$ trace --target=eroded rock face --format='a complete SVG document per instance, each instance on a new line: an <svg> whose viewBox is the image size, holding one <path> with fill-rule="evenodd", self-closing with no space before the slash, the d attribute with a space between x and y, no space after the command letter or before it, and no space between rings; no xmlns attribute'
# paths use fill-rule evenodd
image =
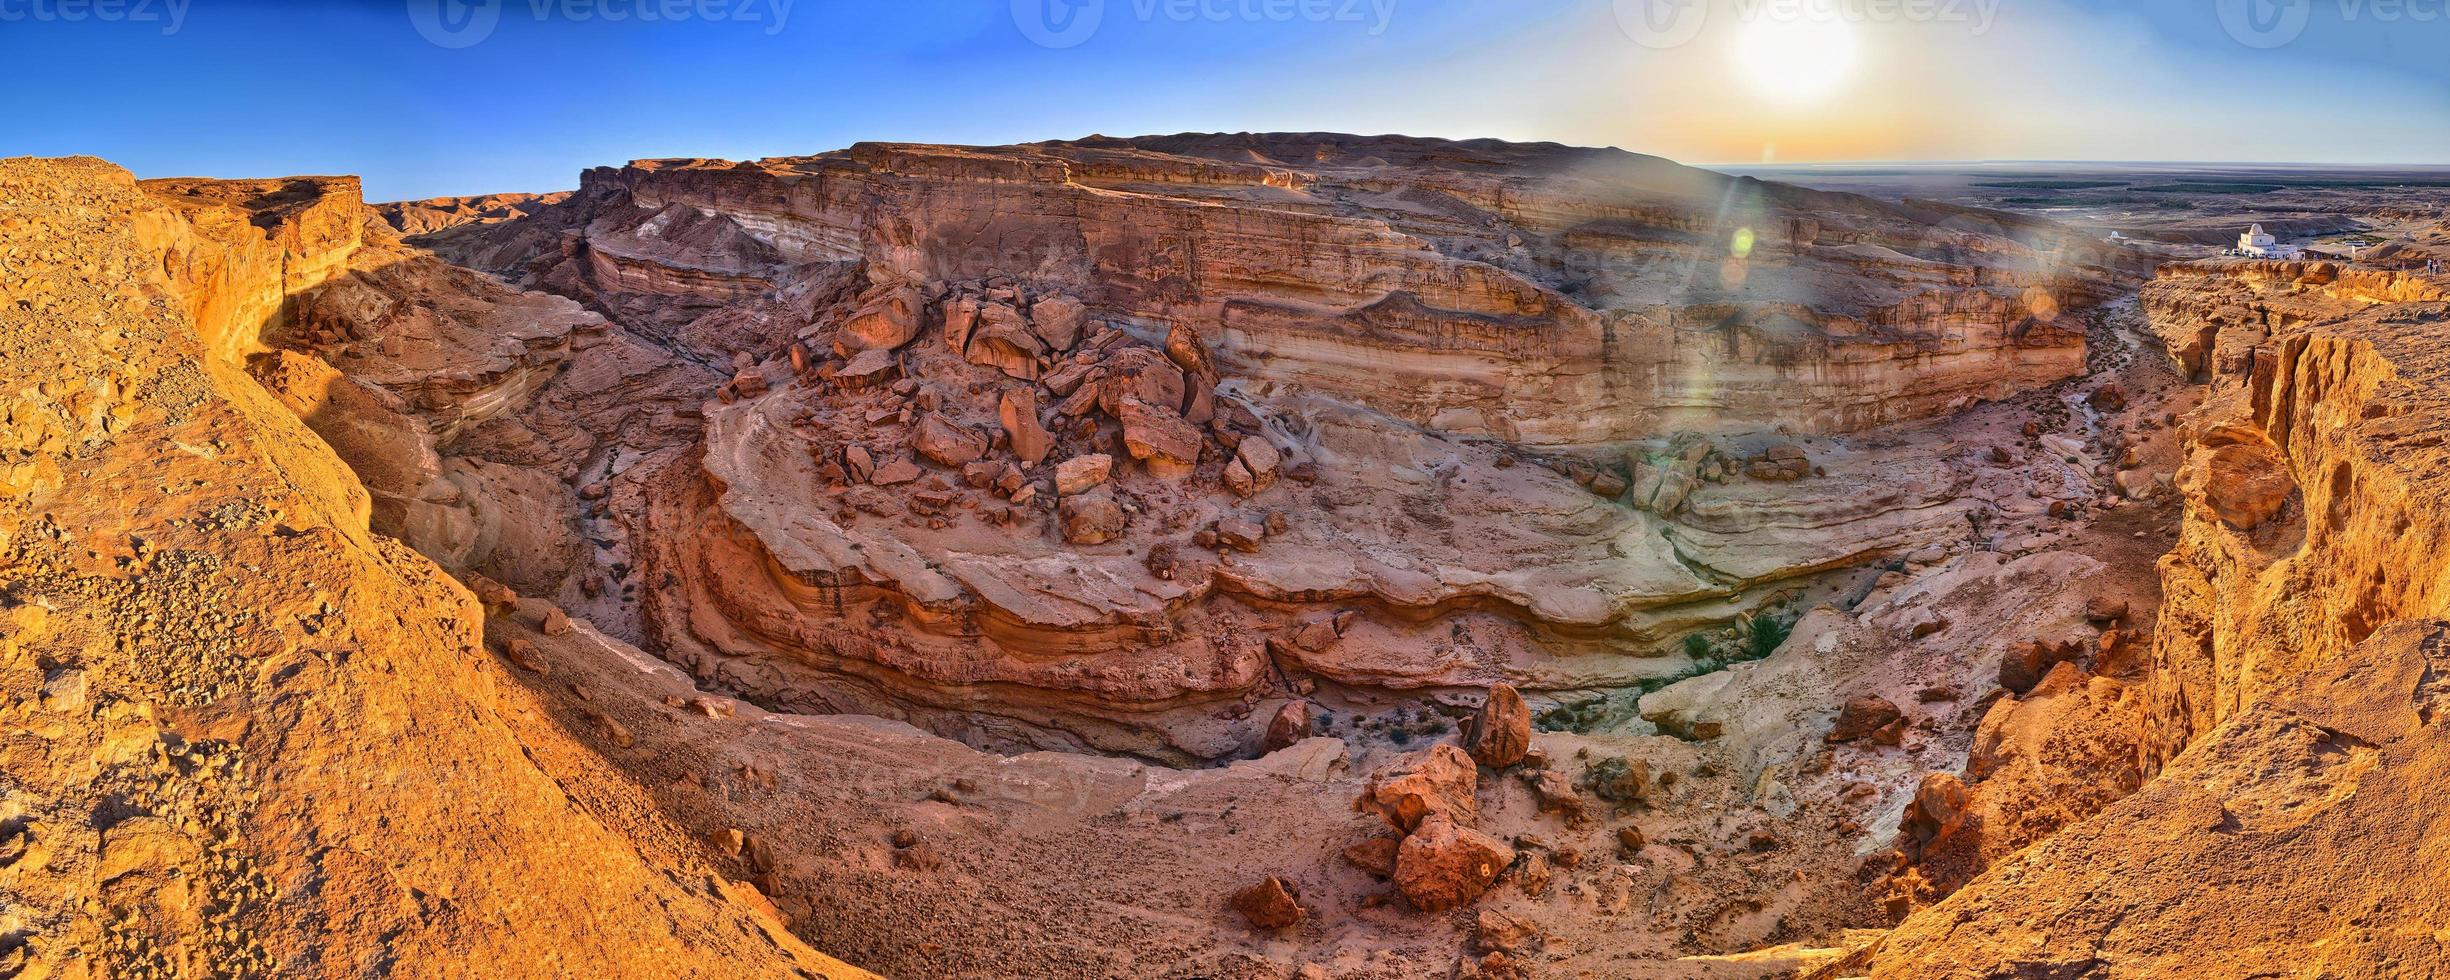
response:
<svg viewBox="0 0 2450 980"><path fill-rule="evenodd" d="M614 453L609 465L635 475L639 504L612 506L639 638L692 671L777 708L871 711L1007 747L1092 748L1172 761L1215 760L1257 743L1259 722L1215 710L1306 676L1345 685L1378 710L1407 691L1603 689L1679 670L1685 637L1832 569L1954 540L1977 511L1972 460L1939 442L1750 436L1755 429L1827 434L1939 413L2073 374L2084 359L2079 309L2108 294L2133 260L2062 228L2005 215L1898 205L1724 178L1628 153L1280 135L970 148L867 144L837 153L740 165L671 160L589 172L579 193L523 218L429 235L444 253L580 301L648 338L729 368L696 450ZM1278 610L1294 617L1350 609L1363 623L1333 647L1268 652ZM1720 267L1737 228L1771 229L1744 261ZM1665 274L1708 255L1715 283ZM1462 654L1458 625L1491 655Z"/></svg>
<svg viewBox="0 0 2450 980"><path fill-rule="evenodd" d="M8 970L29 975L147 975L205 964L227 973L357 972L383 962L445 972L468 963L503 976L862 975L799 944L754 890L714 873L693 849L656 843L663 826L636 787L598 782L592 805L567 794L592 750L536 716L537 701L484 646L478 602L426 559L369 527L377 503L327 444L394 456L353 464L389 492L437 477L425 420L395 423L398 393L337 381L320 363L277 357L258 374L284 388L277 399L249 376L247 358L301 323L298 292L354 273L365 214L349 181L144 184L99 160L0 160L0 252L8 255L0 312L0 418L0 678L21 695L0 706L0 765L7 773ZM538 936L568 937L539 956Z"/></svg>
<svg viewBox="0 0 2450 980"><path fill-rule="evenodd" d="M2208 385L2207 399L2186 418L2182 524L2176 546L2160 564L2164 594L2145 683L2140 751L2128 755L2129 732L2099 730L2085 719L2115 716L2084 704L2126 695L2068 663L2055 665L2026 698L1996 704L1984 718L1968 771L2026 787L2004 801L1952 791L1935 775L1909 815L1908 835L1941 880L1994 854L1991 869L1948 900L1914 914L1880 943L1824 971L1822 976L1941 977L2101 971L2182 978L2310 970L2357 976L2437 972L2449 966L2437 944L2399 942L2431 914L2400 883L2437 877L2430 851L2412 843L2440 832L2414 801L2450 757L2431 720L2450 629L2437 588L2445 542L2419 501L2439 497L2445 466L2438 431L2450 417L2450 364L2437 341L2450 309L2432 284L2404 274L2323 264L2231 262L2168 267L2143 302L2177 365ZM2019 853L2011 849L2035 838L2021 822L2049 807L2119 789L2058 782L2031 769L2043 759L2073 757L2077 766L2133 764L2141 788ZM2342 903L2365 910L2355 938L2321 924Z"/></svg>

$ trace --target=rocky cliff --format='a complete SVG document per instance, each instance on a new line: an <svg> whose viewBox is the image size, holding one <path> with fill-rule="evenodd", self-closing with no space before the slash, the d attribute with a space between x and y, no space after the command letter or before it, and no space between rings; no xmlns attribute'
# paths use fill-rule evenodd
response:
<svg viewBox="0 0 2450 980"><path fill-rule="evenodd" d="M421 555L369 529L370 497L322 440L248 375L247 356L294 319L294 296L354 261L363 214L348 180L138 186L126 172L95 160L0 160L0 370L9 373L0 429L0 673L6 676L0 793L0 965L20 976L353 975L860 975L802 946L753 891L720 877L651 810L610 783L584 803L564 791L592 752L534 714L534 700L483 649L476 600Z"/></svg>
<svg viewBox="0 0 2450 980"><path fill-rule="evenodd" d="M2438 283L2402 273L2316 264L2226 262L2167 267L2143 297L2174 361L2209 385L2209 398L2184 420L2185 456L2176 484L2185 506L2178 542L2161 564L2165 602L2152 643L2138 762L2153 777L2139 792L1989 870L1947 901L1910 918L1879 946L1826 973L1906 977L2126 974L2174 977L2313 972L2347 976L2421 975L2450 965L2437 936L2438 901L2425 884L2441 874L2426 842L2439 834L2428 798L2450 753L2436 733L2443 659L2450 650L2444 532L2428 509L2450 471L2441 435L2450 423L2450 363L2439 343L2450 317Z"/></svg>

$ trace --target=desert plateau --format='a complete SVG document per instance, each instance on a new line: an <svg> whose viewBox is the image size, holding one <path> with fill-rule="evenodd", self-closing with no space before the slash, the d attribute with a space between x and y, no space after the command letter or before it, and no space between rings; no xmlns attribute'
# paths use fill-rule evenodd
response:
<svg viewBox="0 0 2450 980"><path fill-rule="evenodd" d="M1794 47L1776 13L1729 11L1681 47L1628 25L1588 44L1681 66L1724 34L1755 80L1618 133L1552 121L1553 141L1463 108L1441 137L1223 126L1171 135L1052 137L1094 119L1411 121L1347 88L1299 110L1241 111L1107 72L1157 56L1192 78L1241 78L1220 44L1338 75L1348 57L1445 67L1608 11L1389 8L1383 27L1092 3L1074 20L826 7L748 30L708 13L633 20L479 3L474 28L411 3L272 24L244 4L148 20L0 19L0 52L157 49L234 79L232 91L30 95L0 147L0 979L195 977L1792 978L2376 978L2450 975L2450 765L2450 170L2395 142L2333 163L2065 163L1982 157L1986 143L1686 165L1739 126L1781 127L1789 146L1892 131L1846 114L1858 42L1940 60L1962 28L1831 15ZM394 130L259 98L267 162L367 161L363 177L293 167L190 177L168 108L268 85L217 41L242 28L362 40L305 105L434 105ZM759 79L772 52L883 59L873 91L793 92L690 112L646 112L642 92L460 126L453 91L620 49L623 77ZM2223 60L2277 72L2384 25L2318 7L2310 40L2263 46L2205 5L2141 35L2206 34ZM1099 98L1011 113L993 90L919 76L1010 56L1020 86L1114 82ZM557 183L453 197L396 193L568 161ZM851 98L998 118L922 125L827 106ZM1962 42L2029 44L2045 11L2021 6ZM790 144L780 152L631 159L592 149ZM2195 159L2138 129L2132 159ZM1925 93L1934 133L1966 94ZM2036 100L2001 131L2051 131Z"/></svg>

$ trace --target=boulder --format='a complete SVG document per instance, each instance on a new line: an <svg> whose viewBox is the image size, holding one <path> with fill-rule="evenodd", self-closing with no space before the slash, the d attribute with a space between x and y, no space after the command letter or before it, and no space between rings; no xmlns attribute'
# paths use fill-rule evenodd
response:
<svg viewBox="0 0 2450 980"><path fill-rule="evenodd" d="M1225 479L1229 489L1237 495L1247 497L1268 489L1278 478L1282 462L1281 454L1269 440L1256 436L1243 437L1237 447L1235 458L1228 466Z"/></svg>
<svg viewBox="0 0 2450 980"><path fill-rule="evenodd" d="M947 345L957 354L966 352L971 333L980 316L981 304L977 298L964 296L948 300L943 306L944 334Z"/></svg>
<svg viewBox="0 0 2450 980"><path fill-rule="evenodd" d="M1445 813L1430 813L1399 846L1393 879L1398 889L1412 905L1425 912L1439 912L1465 905L1479 898L1516 857L1514 850L1494 837L1462 825Z"/></svg>
<svg viewBox="0 0 2450 980"><path fill-rule="evenodd" d="M1531 720L1529 709L1517 690L1510 685L1501 683L1491 687L1467 734L1468 752L1475 761L1492 769L1501 770L1520 763L1530 746Z"/></svg>
<svg viewBox="0 0 2450 980"><path fill-rule="evenodd" d="M1927 775L1918 786L1903 815L1900 829L1918 844L1925 844L1953 830L1961 821L1971 801L1971 791L1956 774L1935 772Z"/></svg>
<svg viewBox="0 0 2450 980"><path fill-rule="evenodd" d="M2124 409L2128 402L2126 394L2121 386L2114 382L2102 385L2087 396L2087 403L2096 410L2103 412L2115 412Z"/></svg>
<svg viewBox="0 0 2450 980"><path fill-rule="evenodd" d="M869 350L891 351L905 345L916 336L920 328L924 297L917 287L906 284L892 284L878 287L863 295L861 305L837 330L835 342L836 351L846 356Z"/></svg>
<svg viewBox="0 0 2450 980"><path fill-rule="evenodd" d="M1365 811L1378 813L1393 828L1410 833L1430 815L1446 816L1465 827L1478 825L1477 787L1478 777L1476 765L1464 751L1450 743L1440 743L1424 753L1396 761L1373 775L1358 806Z"/></svg>
<svg viewBox="0 0 2450 980"><path fill-rule="evenodd" d="M1651 785L1649 765L1646 760L1609 757L1591 763L1585 769L1582 783L1596 796L1611 803L1628 804L1647 799Z"/></svg>
<svg viewBox="0 0 2450 980"><path fill-rule="evenodd" d="M2030 692L2057 664L2078 659L2083 651L2081 645L2064 642L2025 641L2012 645L2003 657L1998 678L2000 686L2018 695Z"/></svg>
<svg viewBox="0 0 2450 980"><path fill-rule="evenodd" d="M1544 769L1526 773L1526 781L1534 796L1538 811L1559 813L1571 823L1579 823L1584 818L1586 809L1584 801L1573 785L1571 780L1563 771L1555 769Z"/></svg>
<svg viewBox="0 0 2450 980"><path fill-rule="evenodd" d="M929 412L921 417L913 438L913 448L921 455L942 465L956 468L981 459L989 449L989 440L974 430L953 422L937 413Z"/></svg>
<svg viewBox="0 0 2450 980"><path fill-rule="evenodd" d="M1387 879L1394 875L1401 842L1400 837L1386 836L1371 839L1347 846L1341 853L1344 860L1361 870L1379 879Z"/></svg>
<svg viewBox="0 0 2450 980"><path fill-rule="evenodd" d="M2129 603L2125 600L2107 596L2096 595L2087 601L2085 615L2088 621L2095 624L2114 625L2124 620L2129 612Z"/></svg>
<svg viewBox="0 0 2450 980"><path fill-rule="evenodd" d="M1104 365L1108 374L1099 384L1098 406L1109 414L1120 418L1126 402L1134 399L1177 416L1184 406L1187 389L1182 371L1160 352L1144 347L1131 347L1115 352Z"/></svg>
<svg viewBox="0 0 2450 980"><path fill-rule="evenodd" d="M1065 496L1059 506L1059 522L1062 535L1067 542L1078 545L1095 545L1110 541L1121 535L1126 523L1126 514L1112 496L1102 491Z"/></svg>
<svg viewBox="0 0 2450 980"><path fill-rule="evenodd" d="M1265 526L1238 515L1220 520L1214 529L1217 543L1226 548L1247 552L1255 552L1266 535Z"/></svg>
<svg viewBox="0 0 2450 980"><path fill-rule="evenodd" d="M859 391L880 388L892 383L900 374L898 362L889 351L882 349L871 349L863 351L852 357L847 365L834 373L833 380L847 390Z"/></svg>
<svg viewBox="0 0 2450 980"><path fill-rule="evenodd" d="M876 468L871 481L874 485L887 486L908 483L918 480L924 473L916 463L906 458L898 458L890 462Z"/></svg>
<svg viewBox="0 0 2450 980"><path fill-rule="evenodd" d="M1116 416L1122 426L1127 451L1146 465L1152 474L1168 479L1177 479L1189 475L1198 460L1204 437L1200 430L1172 411L1157 407L1135 397L1124 399Z"/></svg>
<svg viewBox="0 0 2450 980"><path fill-rule="evenodd" d="M1026 388L1007 389L1002 395L999 404L999 422L1008 436L1011 450L1025 465L1036 466L1053 450L1054 438L1040 422L1035 394Z"/></svg>
<svg viewBox="0 0 2450 980"><path fill-rule="evenodd" d="M1286 748L1310 736L1313 729L1312 707L1307 700L1295 699L1282 706L1270 720L1263 741L1263 751L1273 752Z"/></svg>
<svg viewBox="0 0 2450 980"><path fill-rule="evenodd" d="M1039 358L1046 353L1043 343L1029 327L1026 318L1015 308L1005 303L990 303L982 306L977 324L973 327L964 356L971 363L993 367L1011 377L1034 381L1039 377Z"/></svg>
<svg viewBox="0 0 2450 980"><path fill-rule="evenodd" d="M1903 714L1895 704L1880 696L1866 694L1850 698L1839 711L1835 724L1825 737L1826 743L1837 744L1872 738L1890 745L1895 743L1879 736L1891 730L1902 734Z"/></svg>
<svg viewBox="0 0 2450 980"><path fill-rule="evenodd" d="M1055 483L1058 493L1067 496L1083 493L1106 482L1110 476L1113 462L1112 456L1100 453L1077 456L1064 460L1057 464L1055 472Z"/></svg>
<svg viewBox="0 0 2450 980"><path fill-rule="evenodd" d="M1298 886L1278 876L1269 876L1261 881L1235 892L1230 904L1256 928L1272 930L1292 926L1304 918L1307 912L1298 902Z"/></svg>
<svg viewBox="0 0 2450 980"><path fill-rule="evenodd" d="M1086 318L1086 308L1078 301L1066 295L1059 294L1041 298L1030 307L1030 320L1033 331L1050 351L1059 353L1070 350L1076 342Z"/></svg>

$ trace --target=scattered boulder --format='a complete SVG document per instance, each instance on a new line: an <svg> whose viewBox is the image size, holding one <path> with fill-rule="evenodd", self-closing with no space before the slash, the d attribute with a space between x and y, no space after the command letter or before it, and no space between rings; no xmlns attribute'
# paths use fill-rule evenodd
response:
<svg viewBox="0 0 2450 980"><path fill-rule="evenodd" d="M1044 427L1039 418L1037 400L1031 389L1015 388L1004 391L999 402L999 421L1008 438L1011 450L1026 466L1036 466L1053 450L1054 438Z"/></svg>
<svg viewBox="0 0 2450 980"><path fill-rule="evenodd" d="M2084 649L2081 645L2069 642L2024 641L2011 646L2002 659L1999 675L1999 685L2018 695L2029 693L2058 663L2079 659Z"/></svg>
<svg viewBox="0 0 2450 980"><path fill-rule="evenodd" d="M1491 687L1467 734L1468 753L1480 764L1495 770L1503 770L1521 762L1530 745L1530 711L1518 691L1512 685L1500 683Z"/></svg>
<svg viewBox="0 0 2450 980"><path fill-rule="evenodd" d="M1201 431L1172 411L1153 406L1135 397L1123 400L1116 416L1122 427L1126 448L1133 457L1142 461L1151 473L1165 479L1178 479L1189 475L1197 461L1205 439Z"/></svg>
<svg viewBox="0 0 2450 980"><path fill-rule="evenodd" d="M934 411L921 416L913 438L913 448L921 455L942 465L956 468L981 459L989 449L989 440L974 430L955 423Z"/></svg>
<svg viewBox="0 0 2450 980"><path fill-rule="evenodd" d="M1559 813L1573 824L1579 824L1587 815L1584 801L1573 785L1571 780L1563 771L1555 769L1543 769L1526 773L1526 781L1534 796L1538 811Z"/></svg>
<svg viewBox="0 0 2450 980"><path fill-rule="evenodd" d="M1272 718L1266 730L1263 743L1264 752L1273 752L1286 748L1310 736L1314 726L1311 703L1306 700L1296 698L1282 706Z"/></svg>
<svg viewBox="0 0 2450 980"><path fill-rule="evenodd" d="M1971 801L1971 791L1956 774L1935 772L1926 776L1919 785L1901 820L1901 830L1919 844L1926 844L1952 830L1960 823Z"/></svg>
<svg viewBox="0 0 2450 980"><path fill-rule="evenodd" d="M1596 797L1613 803L1628 804L1647 799L1651 785L1649 766L1646 760L1609 757L1586 765L1582 782Z"/></svg>
<svg viewBox="0 0 2450 980"><path fill-rule="evenodd" d="M1225 547L1246 552L1255 552L1267 533L1264 525L1236 514L1219 521L1215 529L1215 535L1218 543Z"/></svg>
<svg viewBox="0 0 2450 980"><path fill-rule="evenodd" d="M1126 514L1111 495L1101 491L1064 496L1059 506L1059 522L1062 535L1067 542L1078 545L1103 544L1120 536L1126 524Z"/></svg>
<svg viewBox="0 0 2450 980"><path fill-rule="evenodd" d="M2087 397L2087 403L2096 410L2103 412L2116 412L2124 409L2128 403L2127 395L2118 383L2107 383L2092 391Z"/></svg>
<svg viewBox="0 0 2450 980"><path fill-rule="evenodd" d="M846 357L864 351L889 351L905 345L916 336L920 328L924 297L916 287L906 284L879 286L863 296L861 306L841 325L836 334L835 349Z"/></svg>
<svg viewBox="0 0 2450 980"><path fill-rule="evenodd" d="M1011 377L1034 382L1040 374L1040 359L1046 352L1043 343L1029 327L1027 320L1017 309L1006 303L996 302L982 305L977 323L972 329L965 352L965 359L972 363L992 367Z"/></svg>
<svg viewBox="0 0 2450 980"><path fill-rule="evenodd" d="M898 458L876 468L871 481L874 485L883 486L897 485L913 482L921 478L925 474L916 463L906 458Z"/></svg>
<svg viewBox="0 0 2450 980"><path fill-rule="evenodd" d="M1285 928L1300 922L1306 915L1306 911L1298 902L1298 885L1277 876L1270 876L1237 892L1231 898L1231 905L1256 928L1271 930Z"/></svg>
<svg viewBox="0 0 2450 980"><path fill-rule="evenodd" d="M1364 872L1380 879L1391 878L1394 874L1402 838L1391 836L1373 838L1348 846L1341 851L1343 859Z"/></svg>
<svg viewBox="0 0 2450 980"><path fill-rule="evenodd" d="M1247 436L1240 441L1234 459L1228 464L1224 478L1229 489L1238 496L1248 497L1267 489L1276 482L1282 462L1281 453L1267 440L1257 436Z"/></svg>
<svg viewBox="0 0 2450 980"><path fill-rule="evenodd" d="M1032 329L1049 350L1058 353L1068 351L1076 342L1086 317L1086 308L1078 301L1066 295L1059 294L1040 298L1030 307L1030 318Z"/></svg>
<svg viewBox="0 0 2450 980"><path fill-rule="evenodd" d="M2085 615L2088 621L2095 624L2116 624L2124 620L2129 612L2129 604L2126 600L2097 595L2087 601Z"/></svg>
<svg viewBox="0 0 2450 980"><path fill-rule="evenodd" d="M1840 744L1869 738L1882 744L1896 744L1894 736L1902 736L1903 714L1897 706L1883 697L1866 694L1850 698L1841 709L1833 727L1824 738L1827 743Z"/></svg>
<svg viewBox="0 0 2450 980"><path fill-rule="evenodd" d="M1055 485L1059 494L1069 496L1085 492L1106 482L1111 473L1113 458L1103 453L1072 457L1057 464L1055 474Z"/></svg>
<svg viewBox="0 0 2450 980"><path fill-rule="evenodd" d="M1398 889L1413 906L1425 912L1445 911L1477 900L1516 857L1514 850L1496 838L1457 823L1450 815L1441 812L1427 815L1399 847L1393 879Z"/></svg>
<svg viewBox="0 0 2450 980"><path fill-rule="evenodd" d="M869 349L852 356L847 365L833 374L833 380L844 389L856 391L881 388L894 382L900 375L899 363L889 351L882 349Z"/></svg>
<svg viewBox="0 0 2450 980"><path fill-rule="evenodd" d="M1465 827L1478 825L1477 787L1478 779L1475 763L1463 750L1449 743L1440 743L1420 755L1401 760L1374 774L1357 807L1378 814L1397 830L1411 832L1431 815L1447 816Z"/></svg>

